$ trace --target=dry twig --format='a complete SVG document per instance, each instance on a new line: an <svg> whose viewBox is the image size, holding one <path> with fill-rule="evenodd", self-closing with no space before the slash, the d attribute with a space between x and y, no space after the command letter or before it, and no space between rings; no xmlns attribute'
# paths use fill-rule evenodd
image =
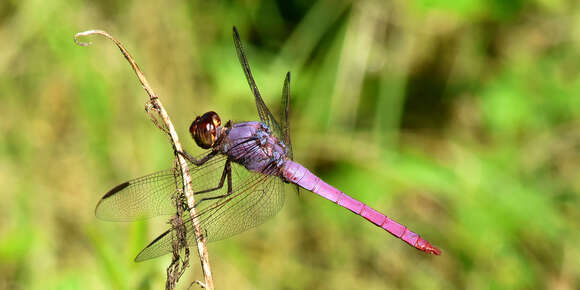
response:
<svg viewBox="0 0 580 290"><path fill-rule="evenodd" d="M149 96L148 112L157 127L161 129L169 135L175 153L184 151L178 137L177 133L167 113L158 97L153 91L139 67L129 53L118 40L105 31L101 30L89 30L75 34L74 39L75 43L81 46L87 46L92 43L81 42L77 39L82 36L96 35L101 35L113 41L120 50L132 67L143 87ZM175 154L181 171L184 193L186 198L190 216L193 222L194 232L196 236L197 247L203 272L205 282L202 284L208 289L214 289L205 238L202 233L197 215L194 207L195 203L192 186L192 182L187 163L184 157L179 154ZM187 256L182 265L182 271L179 270L179 265L174 265L174 260L168 269L168 273L176 271L170 270L173 266L178 266L174 269L178 272L183 273L183 269L186 265ZM159 123L157 118L153 117L151 110L152 109L157 113L163 123L163 128ZM169 275L168 276L167 287L174 287L175 283L171 283ZM176 243L178 247L184 245L181 243ZM180 214L178 209L178 218L180 218ZM175 200L178 204L180 199ZM174 248L174 254L177 249Z"/></svg>

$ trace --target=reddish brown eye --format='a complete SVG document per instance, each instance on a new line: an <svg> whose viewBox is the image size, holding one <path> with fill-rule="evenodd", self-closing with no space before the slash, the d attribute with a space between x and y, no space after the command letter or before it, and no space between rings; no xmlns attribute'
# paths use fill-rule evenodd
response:
<svg viewBox="0 0 580 290"><path fill-rule="evenodd" d="M200 117L198 116L192 123L189 130L193 138L198 146L204 149L208 149L212 147L217 139L218 135L217 128L221 125L221 121L217 113L211 111L204 114Z"/></svg>

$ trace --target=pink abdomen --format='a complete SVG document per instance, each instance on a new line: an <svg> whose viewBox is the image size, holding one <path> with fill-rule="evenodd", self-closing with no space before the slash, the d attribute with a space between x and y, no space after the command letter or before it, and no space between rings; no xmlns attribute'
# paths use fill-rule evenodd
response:
<svg viewBox="0 0 580 290"><path fill-rule="evenodd" d="M323 181L304 167L298 163L288 160L282 167L282 174L287 181L294 183L327 199L361 216L380 227L414 247L425 252L438 255L442 252L417 234L411 231L405 226L398 223L363 203L349 196L328 184Z"/></svg>

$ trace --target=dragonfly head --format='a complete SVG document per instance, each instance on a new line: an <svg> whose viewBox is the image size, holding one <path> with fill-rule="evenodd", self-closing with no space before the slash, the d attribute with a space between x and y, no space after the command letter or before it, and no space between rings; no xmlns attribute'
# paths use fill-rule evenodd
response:
<svg viewBox="0 0 580 290"><path fill-rule="evenodd" d="M198 146L204 149L208 149L212 147L215 143L218 138L221 131L221 121L217 113L210 111L201 116L197 116L190 126L189 130L193 138Z"/></svg>

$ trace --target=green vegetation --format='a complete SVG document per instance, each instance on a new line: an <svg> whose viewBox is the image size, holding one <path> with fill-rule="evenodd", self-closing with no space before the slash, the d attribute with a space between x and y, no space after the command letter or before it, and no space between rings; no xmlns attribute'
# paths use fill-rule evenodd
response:
<svg viewBox="0 0 580 290"><path fill-rule="evenodd" d="M136 253L167 226L165 217L136 223L99 222L92 213L99 198L117 183L172 166L172 153L168 142L143 111L146 95L118 50L103 38L93 37L89 49L74 45L72 34L91 28L105 29L124 42L142 68L172 117L186 148L198 153L186 130L194 116L213 109L225 120L255 120L257 115L231 40L231 25L239 27L259 87L272 110L278 112L285 71L292 70L291 129L295 158L333 185L404 223L444 251L439 257L425 255L343 209L303 190L299 196L288 194L286 205L277 217L262 226L231 239L209 245L216 289L580 289L580 7L577 1L426 0L416 1L251 1L201 4L188 1L65 1L12 0L0 2L0 244L0 289L161 289L169 257L137 264L132 261ZM194 256L191 268L178 287L184 289L202 274Z"/></svg>

